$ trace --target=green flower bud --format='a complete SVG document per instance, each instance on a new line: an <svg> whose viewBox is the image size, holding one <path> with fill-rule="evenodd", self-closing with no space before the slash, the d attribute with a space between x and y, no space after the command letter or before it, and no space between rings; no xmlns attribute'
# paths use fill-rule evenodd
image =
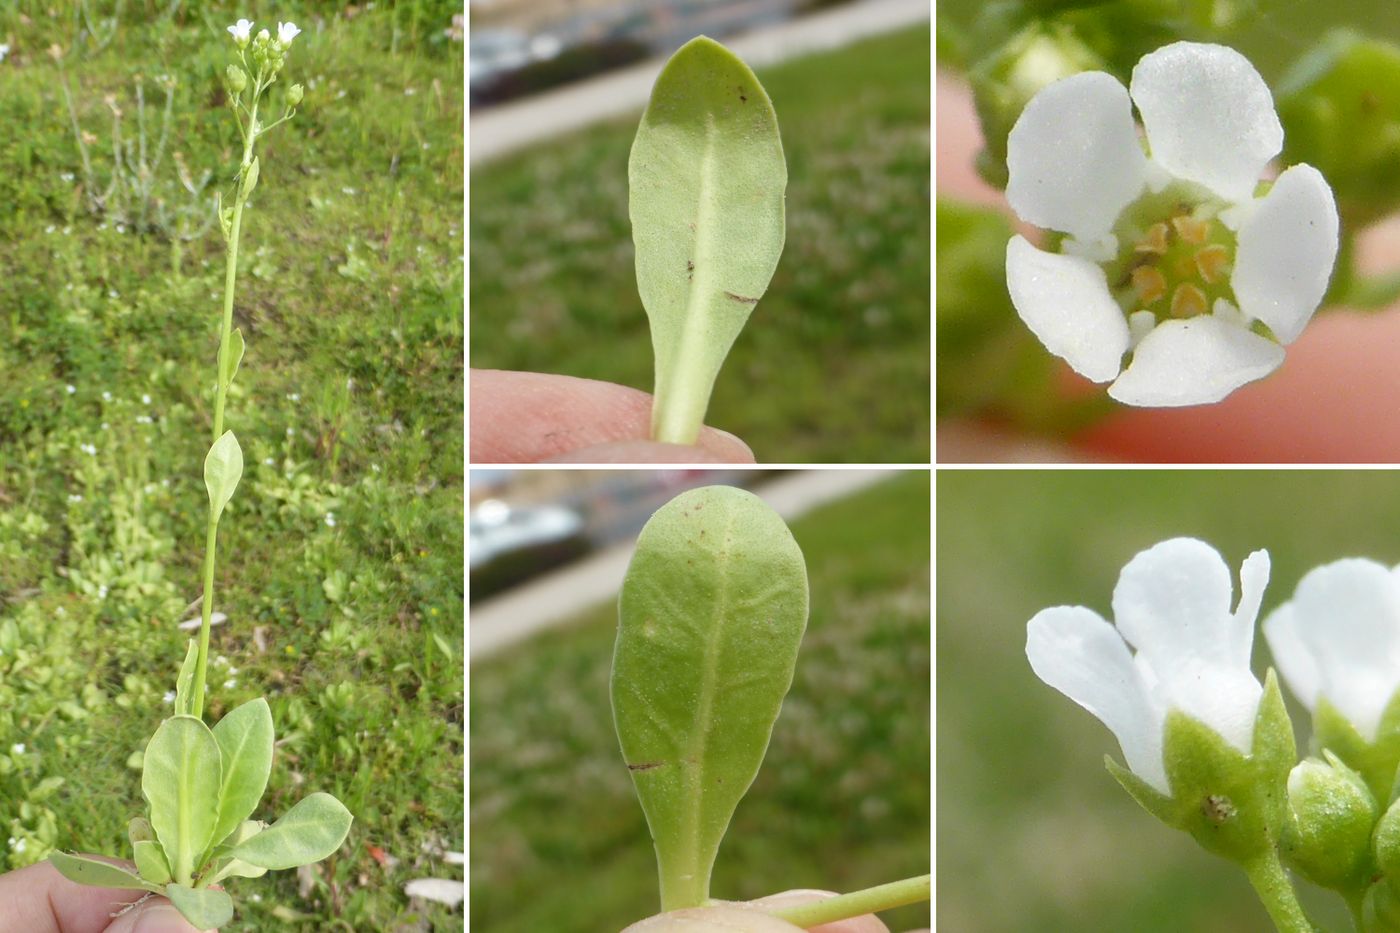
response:
<svg viewBox="0 0 1400 933"><path fill-rule="evenodd" d="M302 101L304 94L304 87L300 84L293 84L288 91L286 100L289 107L295 107Z"/></svg>
<svg viewBox="0 0 1400 933"><path fill-rule="evenodd" d="M1292 866L1312 881L1324 887L1339 890L1356 888L1370 872L1370 842L1378 811L1376 801L1362 778L1329 751L1324 751L1326 763L1311 759L1299 763L1289 774L1287 785L1291 819L1285 824L1281 850Z"/></svg>
<svg viewBox="0 0 1400 933"><path fill-rule="evenodd" d="M1004 188L1007 179L1006 158L1008 135L1024 107L1042 88L1058 80L1087 70L1106 69L1104 61L1067 26L1035 22L1023 29L998 50L977 64L969 75L986 145L978 160L978 171L991 183Z"/></svg>
<svg viewBox="0 0 1400 933"><path fill-rule="evenodd" d="M1400 799L1391 804L1375 827L1373 838L1373 849L1377 867L1389 877L1400 878Z"/></svg>
<svg viewBox="0 0 1400 933"><path fill-rule="evenodd" d="M235 95L240 94L247 87L248 79L246 74L238 65L232 64L228 64L226 71L226 78L229 88Z"/></svg>

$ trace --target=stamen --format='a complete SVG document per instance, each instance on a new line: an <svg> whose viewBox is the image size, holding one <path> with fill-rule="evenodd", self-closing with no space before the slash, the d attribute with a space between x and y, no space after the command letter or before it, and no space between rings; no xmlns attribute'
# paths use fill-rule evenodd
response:
<svg viewBox="0 0 1400 933"><path fill-rule="evenodd" d="M1145 304L1151 304L1162 298L1166 294L1167 288L1165 277L1158 269L1148 266L1135 268L1132 272L1132 283L1139 296L1140 300Z"/></svg>
<svg viewBox="0 0 1400 933"><path fill-rule="evenodd" d="M1207 283L1212 284L1223 278L1229 259L1228 251L1224 245L1216 244L1203 248L1195 254L1195 263L1203 280Z"/></svg>
<svg viewBox="0 0 1400 933"><path fill-rule="evenodd" d="M1171 309L1172 316L1179 318L1186 318L1206 313L1207 308L1207 300L1203 291L1198 287L1188 283L1179 286L1173 295Z"/></svg>
<svg viewBox="0 0 1400 933"><path fill-rule="evenodd" d="M1160 255L1165 253L1167 249L1167 228L1165 223L1160 222L1149 227L1143 240L1136 245L1135 250L1141 253L1152 253Z"/></svg>
<svg viewBox="0 0 1400 933"><path fill-rule="evenodd" d="M1210 222L1198 219L1188 215L1180 215L1172 218L1172 225L1183 240L1193 245L1202 245L1207 241L1210 230Z"/></svg>

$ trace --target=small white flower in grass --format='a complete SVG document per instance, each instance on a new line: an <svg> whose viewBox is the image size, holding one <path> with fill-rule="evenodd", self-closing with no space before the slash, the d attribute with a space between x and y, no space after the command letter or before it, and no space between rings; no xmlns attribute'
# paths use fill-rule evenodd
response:
<svg viewBox="0 0 1400 933"><path fill-rule="evenodd" d="M324 519L326 525L333 528L336 527L336 519L333 512L327 512Z"/></svg>
<svg viewBox="0 0 1400 933"><path fill-rule="evenodd" d="M77 390L75 386L71 384L65 386L67 394L71 395L76 393Z"/></svg>
<svg viewBox="0 0 1400 933"><path fill-rule="evenodd" d="M144 394L140 397L143 404L150 405L152 400L150 394Z"/></svg>
<svg viewBox="0 0 1400 933"><path fill-rule="evenodd" d="M110 391L104 391L100 394L104 402L112 402L113 397Z"/></svg>
<svg viewBox="0 0 1400 933"><path fill-rule="evenodd" d="M3 62L11 50L11 45L0 43L0 62Z"/></svg>
<svg viewBox="0 0 1400 933"><path fill-rule="evenodd" d="M1367 559L1346 559L1315 568L1302 578L1292 599L1271 613L1262 627L1282 679L1310 712L1315 712L1319 702L1324 699L1354 726L1364 740L1375 742L1384 711L1400 687L1400 567L1392 569Z"/></svg>
<svg viewBox="0 0 1400 933"><path fill-rule="evenodd" d="M22 838L14 841L12 848L15 853L23 853L27 847L27 840Z"/></svg>
<svg viewBox="0 0 1400 933"><path fill-rule="evenodd" d="M1163 732L1168 711L1179 710L1210 727L1237 750L1249 755L1262 688L1249 669L1253 629L1270 566L1267 551L1254 551L1241 566L1241 599L1233 614L1230 607L1233 590L1229 569L1216 551L1199 540L1178 537L1139 553L1122 570L1111 601L1117 628L1086 607L1058 607L1042 610L1028 624L1026 655L1037 676L1098 717L1117 736L1129 769L1160 792L1171 795L1163 760Z"/></svg>
<svg viewBox="0 0 1400 933"><path fill-rule="evenodd" d="M172 704L176 698L176 693L173 691L168 691L163 695L162 699L165 704Z"/></svg>
<svg viewBox="0 0 1400 933"><path fill-rule="evenodd" d="M1112 382L1108 394L1125 405L1180 406L1215 402L1281 365L1285 347L1299 336L1325 293L1338 250L1338 217L1332 191L1317 169L1302 164L1286 169L1261 197L1255 197L1261 173L1282 147L1283 133L1266 83L1241 54L1220 45L1178 42L1149 53L1135 66L1129 89L1104 72L1084 72L1050 84L1029 102L1008 137L1008 202L1024 221L1068 235L1056 253L1037 249L1021 236L1012 237L1007 252L1007 286L1019 315L1045 347L1094 382ZM1145 128L1146 154L1134 123L1134 104Z"/></svg>
<svg viewBox="0 0 1400 933"><path fill-rule="evenodd" d="M234 25L227 27L227 31L231 34L234 40L240 47L246 46L250 39L253 25L253 21L245 19L239 19Z"/></svg>
<svg viewBox="0 0 1400 933"><path fill-rule="evenodd" d="M11 748L12 754L21 755L25 753L26 747L24 743L16 743Z"/></svg>
<svg viewBox="0 0 1400 933"><path fill-rule="evenodd" d="M285 47L290 45L294 39L301 31L295 24L290 22L284 23L279 22L278 27L278 42Z"/></svg>

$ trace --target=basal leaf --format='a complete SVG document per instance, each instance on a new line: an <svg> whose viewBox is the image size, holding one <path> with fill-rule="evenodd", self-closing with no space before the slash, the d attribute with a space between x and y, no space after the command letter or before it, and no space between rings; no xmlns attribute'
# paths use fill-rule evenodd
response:
<svg viewBox="0 0 1400 933"><path fill-rule="evenodd" d="M207 888L194 888L179 884L170 884L164 889L164 893L185 918L199 930L211 930L228 923L233 917L233 906L231 898L224 891Z"/></svg>
<svg viewBox="0 0 1400 933"><path fill-rule="evenodd" d="M128 834L130 842L134 845L138 842L147 841L155 841L156 837L150 823L146 818L137 816L131 819L128 825Z"/></svg>
<svg viewBox="0 0 1400 933"><path fill-rule="evenodd" d="M159 843L152 840L144 840L133 843L134 859L140 876L145 880L155 885L169 884L173 879L168 862Z"/></svg>
<svg viewBox="0 0 1400 933"><path fill-rule="evenodd" d="M655 398L651 431L655 440L687 444L695 442L721 364L771 279L783 247L785 233L784 200L787 172L776 117L770 100L750 68L720 44L700 36L678 50L659 74L632 148L629 161L629 212L633 230L638 288L650 322L655 359Z"/></svg>
<svg viewBox="0 0 1400 933"><path fill-rule="evenodd" d="M241 449L232 431L226 431L210 449L204 464L204 476L212 510L216 521L221 514L241 479L243 460Z"/></svg>
<svg viewBox="0 0 1400 933"><path fill-rule="evenodd" d="M51 863L66 878L77 883L92 886L121 889L149 890L155 893L161 893L161 887L149 883L123 867L86 856L69 854L57 851L48 856Z"/></svg>
<svg viewBox="0 0 1400 933"><path fill-rule="evenodd" d="M190 639L188 644L187 653L177 677L176 692L174 707L176 715L193 715L193 697L191 689L197 663L198 649L197 639Z"/></svg>
<svg viewBox="0 0 1400 933"><path fill-rule="evenodd" d="M621 748L650 827L658 858L663 911L698 906L707 899L712 864L733 812L758 771L783 699L789 689L808 612L808 589L804 557L782 519L755 495L732 487L714 486L683 493L659 510L643 529L623 584L611 684L612 704Z"/></svg>
<svg viewBox="0 0 1400 933"><path fill-rule="evenodd" d="M221 778L220 751L212 733L201 720L187 716L176 716L161 723L143 755L142 791L150 807L150 822L165 853L174 878L181 883L189 883L199 857L209 848L215 829Z"/></svg>
<svg viewBox="0 0 1400 933"><path fill-rule="evenodd" d="M320 861L336 851L347 836L352 820L350 812L332 794L314 793L295 804L285 815L268 827L230 850L229 855L250 865L275 870L292 868Z"/></svg>
<svg viewBox="0 0 1400 933"><path fill-rule="evenodd" d="M274 725L267 701L260 697L239 706L224 716L211 730L220 750L222 769L222 783L218 799L218 821L212 838L214 842L222 841L251 815L265 791L272 764L274 737Z"/></svg>

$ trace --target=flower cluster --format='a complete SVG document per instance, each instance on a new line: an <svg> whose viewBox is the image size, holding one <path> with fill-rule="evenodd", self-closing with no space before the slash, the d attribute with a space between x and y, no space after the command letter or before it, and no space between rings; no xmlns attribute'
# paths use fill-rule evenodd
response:
<svg viewBox="0 0 1400 933"><path fill-rule="evenodd" d="M1056 232L1056 250L1039 249L1018 234L1007 245L1007 284L1016 311L1039 340L1080 374L1096 382L1111 382L1109 394L1124 405L1179 406L1212 403L1280 366L1286 346L1298 337L1325 295L1338 250L1339 224L1333 193L1319 171L1303 163L1286 169L1271 183L1260 184L1261 173L1282 148L1283 134L1267 85L1246 58L1224 46L1179 41L1148 54L1135 66L1128 89L1106 72L1086 71L1049 84L1028 103L1008 136L1008 202L1024 221ZM1140 140L1133 114L1135 105L1146 137Z"/></svg>

